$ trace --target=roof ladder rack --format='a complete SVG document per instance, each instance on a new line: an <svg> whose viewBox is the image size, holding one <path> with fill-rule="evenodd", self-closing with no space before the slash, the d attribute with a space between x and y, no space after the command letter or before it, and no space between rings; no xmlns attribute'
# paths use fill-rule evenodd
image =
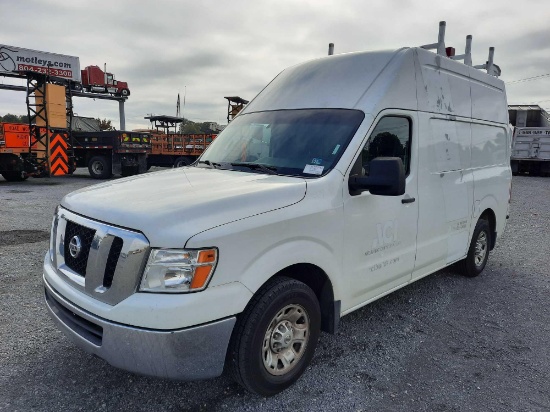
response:
<svg viewBox="0 0 550 412"><path fill-rule="evenodd" d="M493 76L498 77L501 75L501 70L499 66L495 64L494 63L494 52L495 48L494 47L490 47L489 49L489 53L487 62L485 64L479 65L474 66L474 68L479 69L486 69L487 73L488 74Z"/></svg>
<svg viewBox="0 0 550 412"><path fill-rule="evenodd" d="M438 55L447 56L444 39L445 35L446 22L444 21L440 21L439 25L438 42L421 46L421 48L429 50L436 49L437 49L437 53Z"/></svg>
<svg viewBox="0 0 550 412"><path fill-rule="evenodd" d="M454 60L463 60L465 65L472 66L471 46L472 44L472 35L467 35L466 38L465 54L452 56L450 58Z"/></svg>

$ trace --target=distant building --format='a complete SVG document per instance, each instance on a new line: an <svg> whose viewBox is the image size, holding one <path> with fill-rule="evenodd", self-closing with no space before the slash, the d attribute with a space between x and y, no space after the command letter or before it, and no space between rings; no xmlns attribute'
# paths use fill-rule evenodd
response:
<svg viewBox="0 0 550 412"><path fill-rule="evenodd" d="M214 133L218 133L222 131L227 125L221 125L215 122L210 122L208 128Z"/></svg>

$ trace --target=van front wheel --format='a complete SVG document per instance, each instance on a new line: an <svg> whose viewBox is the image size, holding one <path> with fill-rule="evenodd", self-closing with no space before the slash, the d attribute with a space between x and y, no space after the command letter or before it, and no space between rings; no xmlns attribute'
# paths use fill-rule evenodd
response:
<svg viewBox="0 0 550 412"><path fill-rule="evenodd" d="M489 223L483 219L479 219L475 227L468 253L465 259L459 262L459 269L464 276L471 277L477 277L484 269L488 259L490 247L492 241Z"/></svg>
<svg viewBox="0 0 550 412"><path fill-rule="evenodd" d="M313 291L303 283L287 277L276 277L268 282L256 295L239 318L232 337L228 354L230 366L235 380L248 390L263 396L272 396L290 386L301 376L312 359L320 332L321 315L319 303Z"/></svg>

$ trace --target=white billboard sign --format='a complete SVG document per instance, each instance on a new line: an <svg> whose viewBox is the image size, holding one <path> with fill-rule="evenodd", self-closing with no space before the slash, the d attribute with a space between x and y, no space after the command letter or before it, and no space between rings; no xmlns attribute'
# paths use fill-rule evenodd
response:
<svg viewBox="0 0 550 412"><path fill-rule="evenodd" d="M21 72L29 71L70 80L77 82L81 82L81 76L79 58L77 57L26 49L17 47L0 44L0 73L7 73L18 74Z"/></svg>

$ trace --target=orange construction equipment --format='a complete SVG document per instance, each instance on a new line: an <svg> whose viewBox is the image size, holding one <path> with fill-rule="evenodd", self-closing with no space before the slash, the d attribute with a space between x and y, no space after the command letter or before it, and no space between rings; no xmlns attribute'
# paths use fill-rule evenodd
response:
<svg viewBox="0 0 550 412"><path fill-rule="evenodd" d="M30 138L29 125L20 123L0 123L0 173L7 181L21 181L26 179L28 175L29 166L35 163L36 158L43 158L48 152L50 153L49 164L51 165L50 172L51 175L62 175L74 172L74 166L70 164L67 152L68 146L68 133L65 131L49 131L49 151L45 150L44 145L41 141L34 142L29 152ZM40 128L40 133L45 134L45 128Z"/></svg>
<svg viewBox="0 0 550 412"><path fill-rule="evenodd" d="M147 130L151 136L152 151L147 158L147 162L148 166L162 166L179 167L191 164L195 161L212 142L216 138L217 134L182 134L176 132L178 125L184 121L184 118L162 115L145 117L152 123L155 128L154 130Z"/></svg>
<svg viewBox="0 0 550 412"><path fill-rule="evenodd" d="M217 135L213 134L166 134L155 131L151 131L151 139L152 149L151 153L148 157L148 165L155 166L168 166L181 167L193 163L211 143L215 139Z"/></svg>

